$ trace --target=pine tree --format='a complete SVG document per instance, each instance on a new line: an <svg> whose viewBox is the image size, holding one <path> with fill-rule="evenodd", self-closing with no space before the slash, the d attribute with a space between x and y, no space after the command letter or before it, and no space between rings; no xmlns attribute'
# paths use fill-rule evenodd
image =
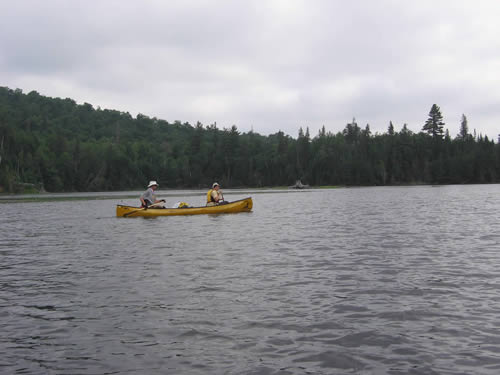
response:
<svg viewBox="0 0 500 375"><path fill-rule="evenodd" d="M297 150L296 148L297 156L297 168L300 179L306 178L306 175L308 171L309 160L310 156L310 134L308 126L306 129L305 136L302 127L300 127L299 132L299 136L297 140Z"/></svg>
<svg viewBox="0 0 500 375"><path fill-rule="evenodd" d="M463 141L464 140L467 138L468 134L468 122L466 116L463 114L462 114L460 130L460 139L461 137Z"/></svg>
<svg viewBox="0 0 500 375"><path fill-rule="evenodd" d="M394 136L394 127L392 121L390 121L388 129L388 134L392 136L393 134Z"/></svg>
<svg viewBox="0 0 500 375"><path fill-rule="evenodd" d="M429 113L429 117L425 123L422 129L424 131L431 135L434 138L442 138L444 132L443 128L445 124L443 121L443 117L440 110L440 106L433 104Z"/></svg>
<svg viewBox="0 0 500 375"><path fill-rule="evenodd" d="M371 132L369 124L368 123L365 127L365 129L360 133L364 136L368 138L371 136Z"/></svg>
<svg viewBox="0 0 500 375"><path fill-rule="evenodd" d="M401 133L403 135L412 135L412 131L408 129L408 127L406 123L404 123L402 128Z"/></svg>

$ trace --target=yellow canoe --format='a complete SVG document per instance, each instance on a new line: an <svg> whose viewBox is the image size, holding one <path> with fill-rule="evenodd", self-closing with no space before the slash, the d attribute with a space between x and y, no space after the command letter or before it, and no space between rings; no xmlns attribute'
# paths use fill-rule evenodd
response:
<svg viewBox="0 0 500 375"><path fill-rule="evenodd" d="M209 206L181 208L155 208L145 209L137 207L121 205L117 205L116 210L116 217L149 217L166 216L185 215L208 214L215 214L230 213L247 212L251 211L253 206L252 198L249 197L244 199L228 203L215 206Z"/></svg>

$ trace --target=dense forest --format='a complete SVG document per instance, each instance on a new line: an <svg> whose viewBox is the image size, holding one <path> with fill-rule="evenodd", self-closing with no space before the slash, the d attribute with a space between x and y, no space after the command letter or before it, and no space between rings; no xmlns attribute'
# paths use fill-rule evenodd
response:
<svg viewBox="0 0 500 375"><path fill-rule="evenodd" d="M480 135L470 134L466 116L462 116L460 133L452 138L446 129L439 105L432 105L427 120L418 133L413 133L405 124L398 132L391 122L384 134L372 134L369 125L360 128L354 119L341 132L331 133L323 127L316 136L310 136L308 128L301 128L296 139L280 131L267 137L253 132L241 133L236 126L219 129L216 123L208 125L176 122L172 123L140 114L135 117L126 112L96 108L87 103L80 105L73 100L45 97L33 91L25 95L20 89L0 88L0 192L47 191L51 192L72 191L100 191L142 189L150 179L158 180L162 188L207 188L215 179L225 187L263 187L293 185L297 179L314 186L329 185L372 185L485 183L500 182L500 144Z"/></svg>

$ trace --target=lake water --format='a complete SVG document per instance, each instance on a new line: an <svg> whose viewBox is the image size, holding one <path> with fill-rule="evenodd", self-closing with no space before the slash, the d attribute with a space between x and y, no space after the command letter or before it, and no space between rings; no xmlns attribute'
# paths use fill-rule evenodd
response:
<svg viewBox="0 0 500 375"><path fill-rule="evenodd" d="M137 203L137 199L124 198L0 203L0 374L495 374L500 374L500 185L461 186L378 187L324 190L261 192L225 191L226 200L235 200L252 194L254 212L228 215L145 218L115 218L116 203ZM203 196L187 192L183 200L180 194L166 195L169 205L182 200L194 205L203 202Z"/></svg>

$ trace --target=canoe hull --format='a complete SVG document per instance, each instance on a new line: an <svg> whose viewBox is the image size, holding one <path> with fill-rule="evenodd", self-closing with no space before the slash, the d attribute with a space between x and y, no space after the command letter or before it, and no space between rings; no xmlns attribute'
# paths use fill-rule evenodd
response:
<svg viewBox="0 0 500 375"><path fill-rule="evenodd" d="M117 205L116 210L116 217L146 217L169 216L187 215L210 214L216 214L246 212L251 212L253 205L252 198L250 197L244 199L221 205L205 207L174 208L156 209L152 208L147 210L131 206Z"/></svg>

